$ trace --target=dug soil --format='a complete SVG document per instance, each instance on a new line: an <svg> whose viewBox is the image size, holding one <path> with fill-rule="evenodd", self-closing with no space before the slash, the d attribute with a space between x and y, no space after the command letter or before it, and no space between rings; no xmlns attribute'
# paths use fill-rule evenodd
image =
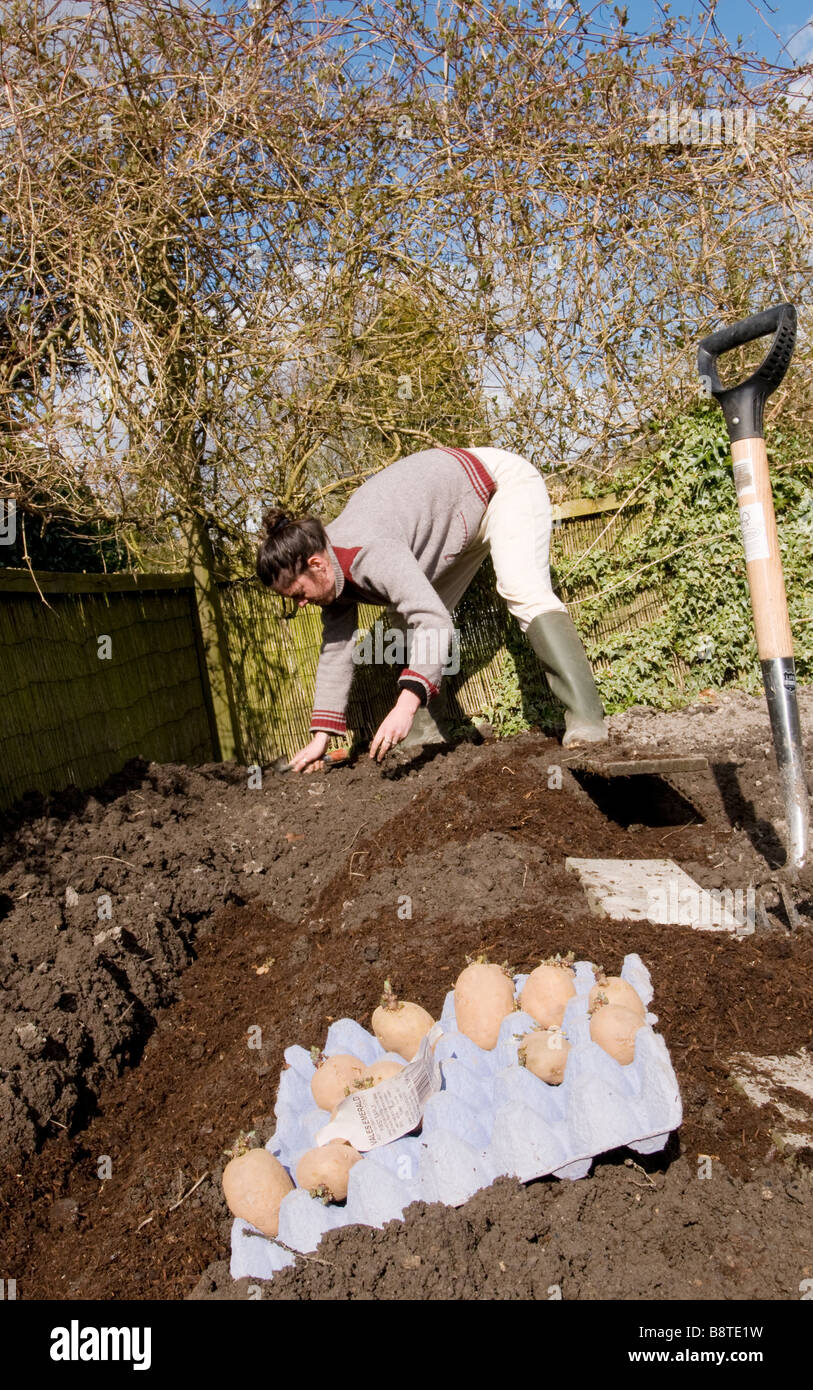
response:
<svg viewBox="0 0 813 1390"><path fill-rule="evenodd" d="M813 1148L803 1140L790 1147L780 1100L756 1106L731 1076L738 1056L783 1057L809 1047L813 993L813 887L809 874L791 884L783 873L781 808L764 702L735 693L710 695L675 715L635 710L611 720L612 741L598 761L702 753L709 767L662 776L601 777L542 734L400 756L380 769L367 760L311 778L265 774L261 786L234 764L190 770L135 763L97 793L29 800L7 817L0 855L0 1034L1 1276L16 1279L18 1299L346 1298L797 1299L813 1273ZM230 1280L228 1264L231 1221L220 1192L222 1168L237 1144L262 1144L274 1130L273 1105L286 1046L321 1044L331 1020L349 1016L368 1026L385 980L436 1014L468 955L482 951L525 972L547 955L569 951L614 973L627 953L638 952L652 975L655 1011L680 1084L685 1121L661 1155L605 1154L579 1182L500 1180L458 1209L417 1204L382 1230L355 1227L331 1233L315 1252L263 1285ZM567 857L672 858L706 888L763 890L756 931L748 936L595 916ZM813 690L800 691L803 726L813 729ZM797 1112L806 1102L794 1089L786 1098Z"/></svg>

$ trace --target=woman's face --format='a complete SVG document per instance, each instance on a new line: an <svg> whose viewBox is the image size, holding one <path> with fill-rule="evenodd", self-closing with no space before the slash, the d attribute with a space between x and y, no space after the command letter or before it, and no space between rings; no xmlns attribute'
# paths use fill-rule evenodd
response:
<svg viewBox="0 0 813 1390"><path fill-rule="evenodd" d="M319 552L309 558L306 569L292 581L290 585L283 587L275 585L276 591L285 597L295 601L300 608L312 603L324 606L334 601L336 585L332 567L327 552Z"/></svg>

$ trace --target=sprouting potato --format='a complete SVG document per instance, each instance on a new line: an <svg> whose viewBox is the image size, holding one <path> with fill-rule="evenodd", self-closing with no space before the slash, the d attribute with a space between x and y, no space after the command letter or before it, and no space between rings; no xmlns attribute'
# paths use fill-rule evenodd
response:
<svg viewBox="0 0 813 1390"><path fill-rule="evenodd" d="M502 1021L514 1010L513 980L504 967L481 960L476 960L469 963L461 973L454 987L455 1014L458 1030L486 1051L496 1046Z"/></svg>
<svg viewBox="0 0 813 1390"><path fill-rule="evenodd" d="M232 1159L224 1169L222 1183L225 1200L233 1215L247 1221L268 1236L276 1237L278 1233L279 1211L282 1200L294 1187L292 1180L280 1162L264 1148L256 1148Z"/></svg>
<svg viewBox="0 0 813 1390"><path fill-rule="evenodd" d="M381 1059L365 1071L360 1081L356 1083L354 1089L369 1089L368 1083L374 1086L399 1074L404 1070L404 1064L388 1059Z"/></svg>
<svg viewBox="0 0 813 1390"><path fill-rule="evenodd" d="M385 1051L396 1053L407 1061L413 1060L424 1037L434 1025L434 1019L421 1005L397 999L388 980L385 980L383 997L372 1017L372 1029L377 1039Z"/></svg>
<svg viewBox="0 0 813 1390"><path fill-rule="evenodd" d="M344 1201L347 1195L349 1171L363 1157L353 1146L342 1140L334 1140L325 1145L308 1150L301 1158L296 1169L297 1186L326 1201Z"/></svg>
<svg viewBox="0 0 813 1390"><path fill-rule="evenodd" d="M337 1103L331 1108L331 1121L335 1118L342 1101L349 1096L370 1091L383 1081L397 1075L404 1070L404 1064L386 1059L381 1059L370 1067L365 1069L360 1076L356 1077L351 1085L345 1088L345 1092Z"/></svg>
<svg viewBox="0 0 813 1390"><path fill-rule="evenodd" d="M597 977L597 982L590 991L588 999L588 1006L591 1012L600 1004L618 1005L638 1013L643 1021L646 1015L646 1009L636 990L628 982L617 976L607 977L602 974Z"/></svg>
<svg viewBox="0 0 813 1390"><path fill-rule="evenodd" d="M349 1054L339 1054L324 1059L318 1066L311 1082L311 1091L315 1102L318 1107L327 1111L331 1111L366 1070L365 1064L358 1058Z"/></svg>
<svg viewBox="0 0 813 1390"><path fill-rule="evenodd" d="M643 1025L643 1020L638 1012L626 1008L620 1005L606 1004L596 1008L591 1017L590 1026L591 1038L622 1065L628 1065L633 1062L635 1053L635 1037L638 1031Z"/></svg>
<svg viewBox="0 0 813 1390"><path fill-rule="evenodd" d="M553 958L540 964L528 977L519 998L519 1007L544 1028L561 1026L568 1002L575 994L575 974L569 961Z"/></svg>
<svg viewBox="0 0 813 1390"><path fill-rule="evenodd" d="M560 1085L564 1077L570 1045L560 1028L554 1028L534 1030L525 1034L522 1039L518 1053L519 1063L549 1085Z"/></svg>

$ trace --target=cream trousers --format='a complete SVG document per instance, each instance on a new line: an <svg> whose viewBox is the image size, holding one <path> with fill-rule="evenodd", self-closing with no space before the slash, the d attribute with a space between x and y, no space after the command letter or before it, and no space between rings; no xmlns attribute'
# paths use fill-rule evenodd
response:
<svg viewBox="0 0 813 1390"><path fill-rule="evenodd" d="M497 590L524 632L535 617L550 611L566 611L566 607L554 594L551 584L549 562L552 521L550 500L544 480L531 463L519 456L500 449L485 447L471 450L493 477L496 486L477 534L444 574L434 581L433 586L450 612L456 607L486 557L490 553L496 577Z"/></svg>

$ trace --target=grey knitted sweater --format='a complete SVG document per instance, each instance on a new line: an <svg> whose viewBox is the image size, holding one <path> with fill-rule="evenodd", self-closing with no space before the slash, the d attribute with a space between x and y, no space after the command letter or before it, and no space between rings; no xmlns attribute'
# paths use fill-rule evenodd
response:
<svg viewBox="0 0 813 1390"><path fill-rule="evenodd" d="M355 668L354 655L358 602L381 603L401 614L412 631L410 664L401 671L399 685L415 692L424 704L439 691L445 654L451 650L453 619L432 585L475 537L495 487L494 479L470 450L434 448L405 457L370 478L354 494L340 515L326 527L337 589L334 601L323 608L323 638L317 674L311 730L343 735L346 730L346 707Z"/></svg>

